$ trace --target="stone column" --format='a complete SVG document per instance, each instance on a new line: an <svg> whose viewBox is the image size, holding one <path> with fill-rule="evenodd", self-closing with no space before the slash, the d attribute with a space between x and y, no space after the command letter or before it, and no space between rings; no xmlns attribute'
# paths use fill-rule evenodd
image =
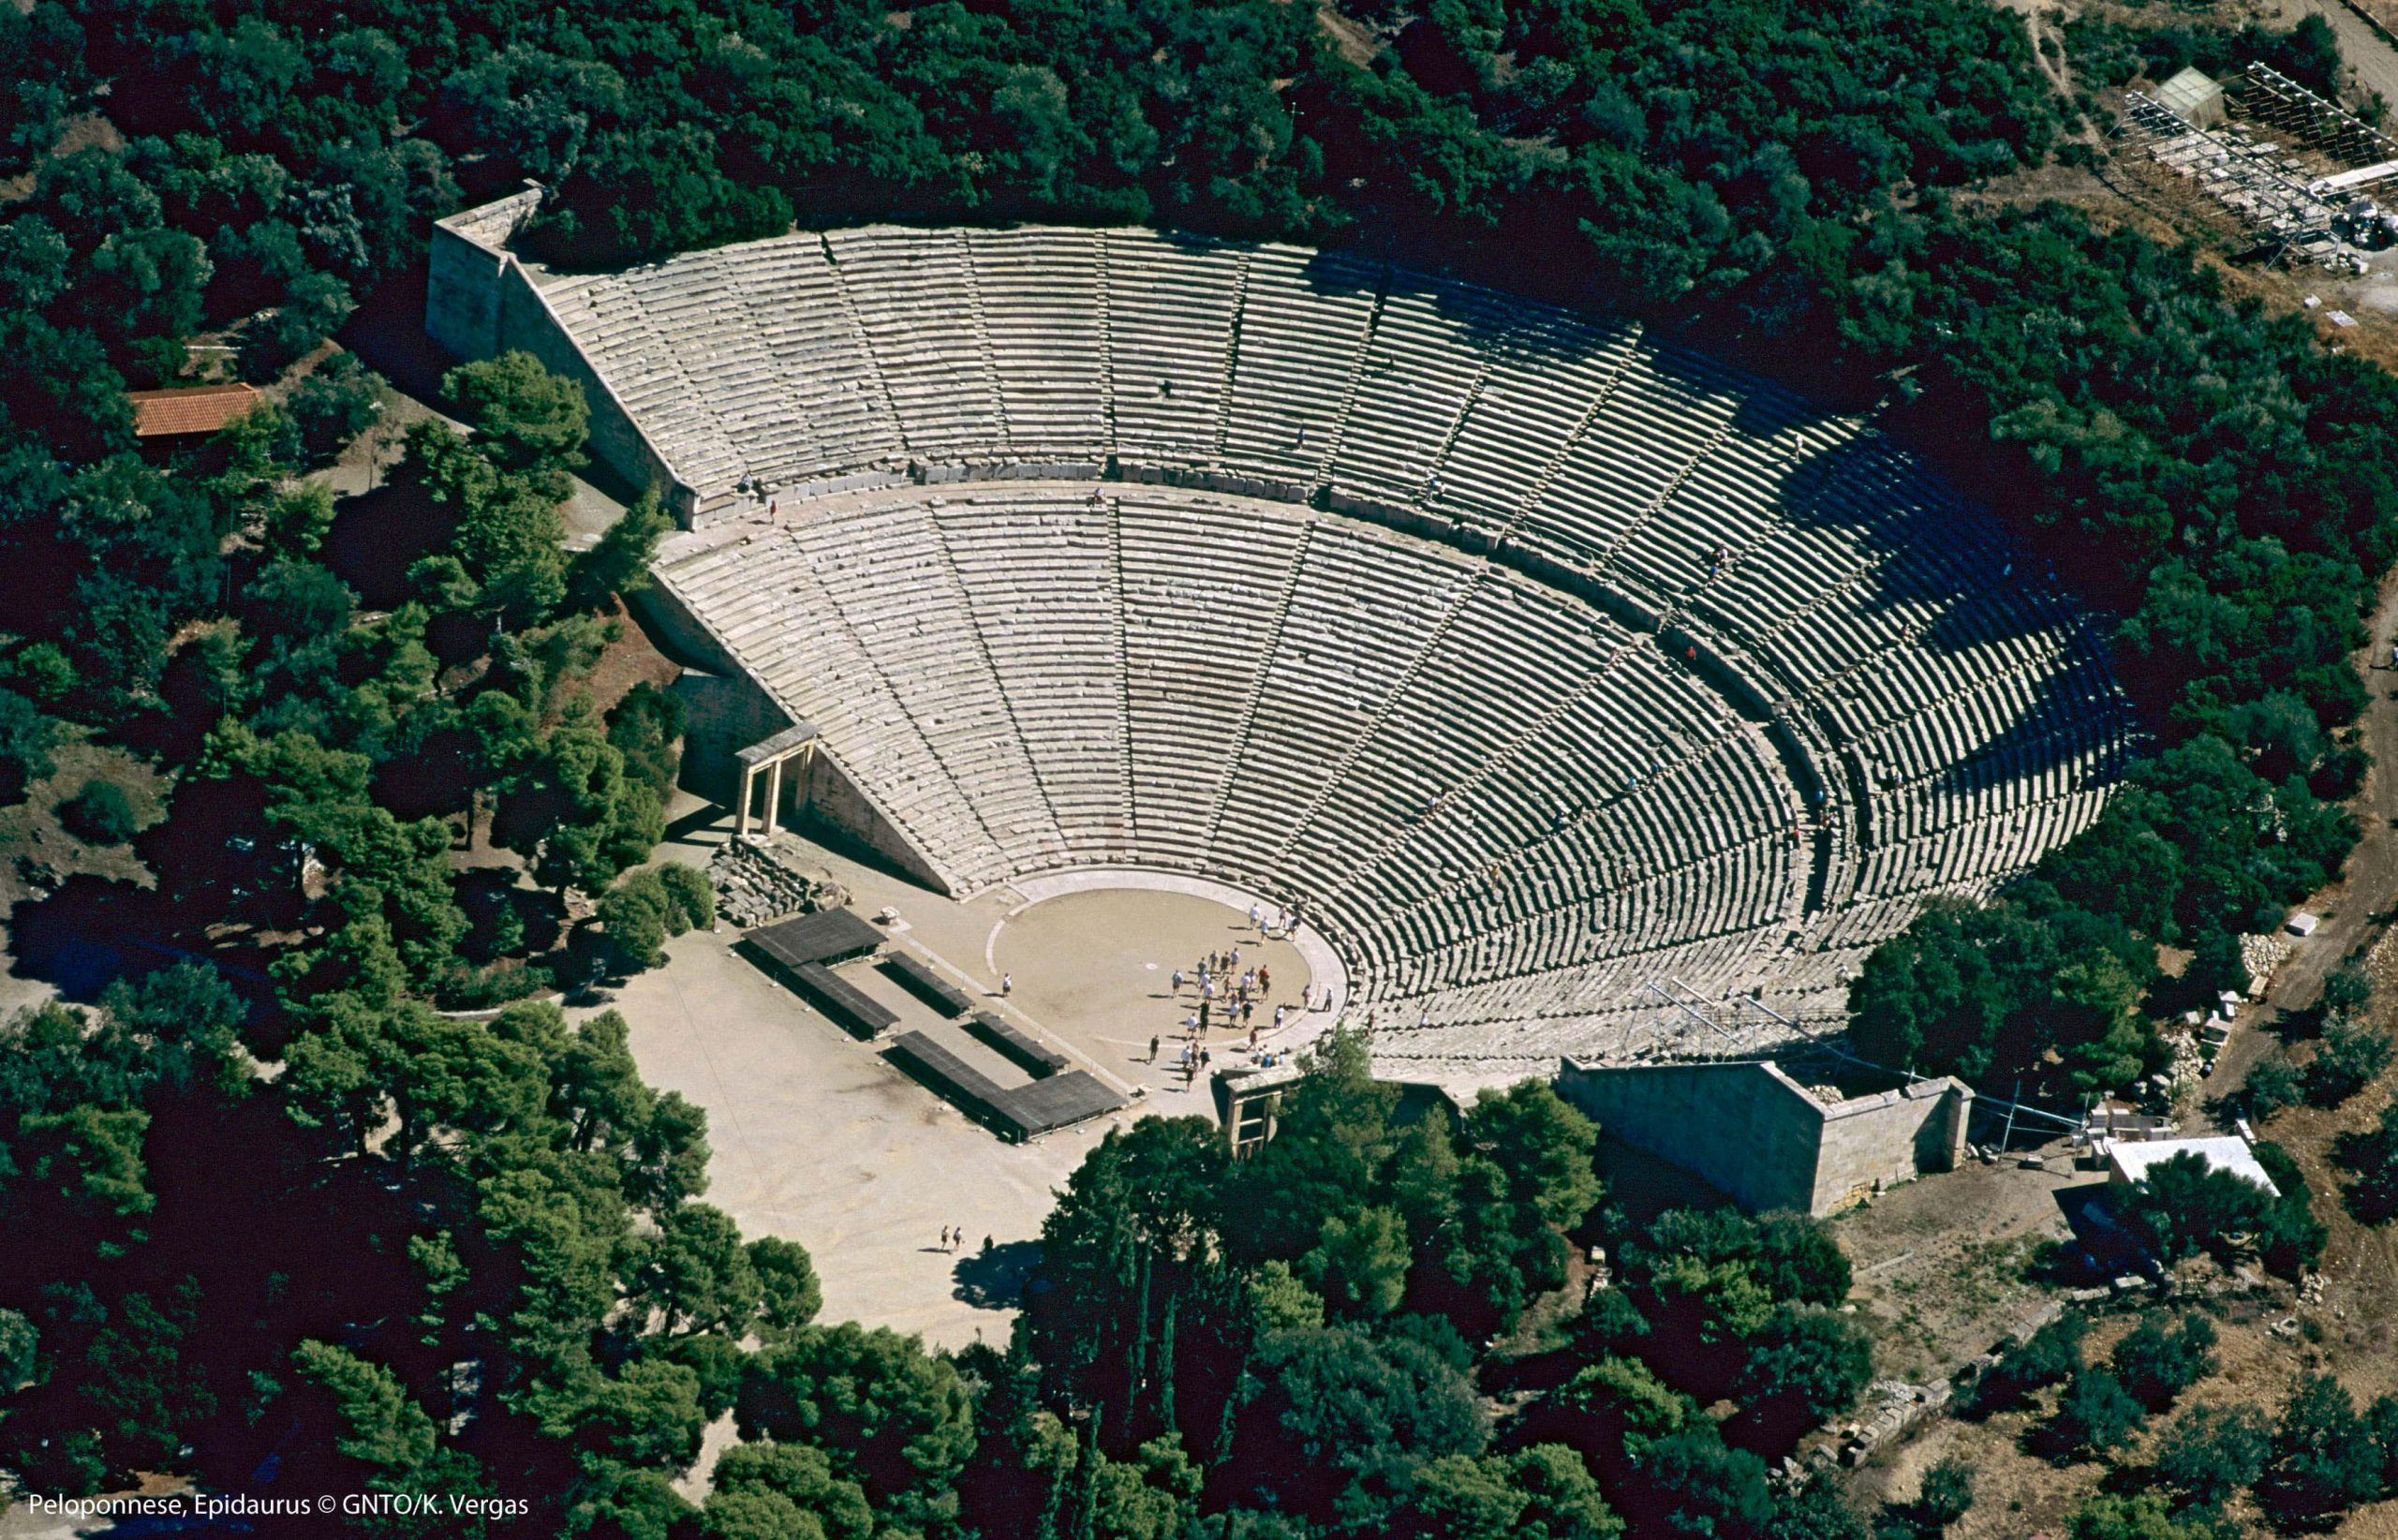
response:
<svg viewBox="0 0 2398 1540"><path fill-rule="evenodd" d="M743 765L737 769L739 790L736 806L735 839L744 841L748 837L750 817L754 790L754 767Z"/></svg>
<svg viewBox="0 0 2398 1540"><path fill-rule="evenodd" d="M777 832L779 809L783 782L783 759L778 758L773 763L769 772L768 798L764 815L764 837L770 839Z"/></svg>

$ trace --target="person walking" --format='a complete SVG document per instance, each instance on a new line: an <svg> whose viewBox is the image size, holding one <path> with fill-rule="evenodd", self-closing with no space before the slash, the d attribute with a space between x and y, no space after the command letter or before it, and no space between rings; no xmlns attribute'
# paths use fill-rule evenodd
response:
<svg viewBox="0 0 2398 1540"><path fill-rule="evenodd" d="M1178 967L1171 973L1171 985L1173 993L1178 997L1184 984L1184 973Z"/></svg>
<svg viewBox="0 0 2398 1540"><path fill-rule="evenodd" d="M1158 1035L1153 1034L1149 1041L1147 1058L1147 1061L1154 1065L1161 1040Z"/></svg>
<svg viewBox="0 0 2398 1540"><path fill-rule="evenodd" d="M1003 973L1000 983L1000 992L1003 998L1012 994L1013 985L1012 973Z"/></svg>
<svg viewBox="0 0 2398 1540"><path fill-rule="evenodd" d="M1262 998L1270 997L1270 968L1262 964L1257 970L1257 980L1259 992Z"/></svg>

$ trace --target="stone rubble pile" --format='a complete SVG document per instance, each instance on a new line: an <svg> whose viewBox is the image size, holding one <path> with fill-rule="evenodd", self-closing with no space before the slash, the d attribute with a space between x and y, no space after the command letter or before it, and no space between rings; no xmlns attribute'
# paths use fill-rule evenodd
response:
<svg viewBox="0 0 2398 1540"><path fill-rule="evenodd" d="M2293 943L2286 938L2273 934L2244 934L2238 939L2243 966L2252 981L2251 995L2257 993L2263 981L2269 980L2276 968L2294 949Z"/></svg>
<svg viewBox="0 0 2398 1540"><path fill-rule="evenodd" d="M777 856L771 847L740 840L728 840L712 857L708 873L716 893L719 918L746 929L794 915L837 907L849 901L847 892L827 877L810 875Z"/></svg>

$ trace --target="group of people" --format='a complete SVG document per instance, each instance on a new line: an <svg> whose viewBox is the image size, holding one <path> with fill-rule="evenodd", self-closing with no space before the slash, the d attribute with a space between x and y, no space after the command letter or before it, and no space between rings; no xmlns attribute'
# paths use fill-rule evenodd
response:
<svg viewBox="0 0 2398 1540"><path fill-rule="evenodd" d="M1177 968L1170 975L1172 998L1181 1008L1186 988L1198 996L1179 1021L1180 1044L1177 1060L1187 1087L1213 1061L1206 1036L1211 1028L1247 1029L1246 1050L1258 1052L1261 1030L1279 1030L1294 1013L1334 1008L1333 990L1302 985L1299 1000L1272 1005L1269 1024L1260 1024L1257 1013L1269 1002L1274 985L1270 966L1262 961L1244 969L1238 944L1206 954L1190 970ZM1288 908L1271 911L1252 902L1248 911L1249 923L1263 940L1288 936L1298 926L1298 915ZM1149 1040L1147 1062L1155 1064L1165 1041L1161 1034ZM1260 1062L1270 1067L1275 1057L1270 1050Z"/></svg>

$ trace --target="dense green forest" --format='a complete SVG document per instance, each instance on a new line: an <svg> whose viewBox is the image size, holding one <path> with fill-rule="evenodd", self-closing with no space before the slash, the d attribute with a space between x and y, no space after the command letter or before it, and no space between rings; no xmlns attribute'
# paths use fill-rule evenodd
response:
<svg viewBox="0 0 2398 1540"><path fill-rule="evenodd" d="M703 888L635 871L659 837L678 720L655 691L597 702L589 679L662 519L644 505L593 552L565 555L557 507L586 425L576 393L516 359L455 373L445 404L468 431L415 427L392 477L442 513L404 550L363 549L303 473L375 421L371 383L341 354L230 431L186 452L136 452L125 394L215 360L275 382L364 308L406 303L428 218L533 175L559 189L532 239L555 259L605 262L803 224L862 219L1129 221L1351 245L1641 316L1884 419L1994 504L2105 619L2157 744L2102 822L1995 905L1932 915L1876 955L1854 991L1858 1043L1875 1059L2065 1093L2129 1080L2157 1054L2141 1011L2230 978L2234 941L2336 869L2350 843L2361 617L2398 545L2398 388L2228 290L2210 262L2052 205L1988 212L1960 191L2082 145L2075 109L2049 95L2015 18L1970 0L1433 0L1350 6L1336 39L1309 8L1260 0L1044 0L940 5L37 0L0 9L0 793L51 776L60 746L89 738L149 761L173 790L146 828L106 789L78 794L72 826L140 855L155 887L75 879L13 918L20 966L80 970L89 988L0 1029L0 1462L43 1490L87 1492L165 1468L232 1492L436 1489L525 1500L529 1513L435 1519L408 1532L739 1536L1853 1536L1868 1532L1825 1485L1769 1483L1767 1459L1864 1380L1838 1253L1804 1221L1597 1214L1588 1126L1539 1089L1409 1118L1336 1044L1265 1159L1235 1169L1203 1128L1153 1120L1110 1137L1061 1201L1022 1332L1006 1349L943 1357L887 1333L821 1323L808 1258L704 1205L704 1118L639 1080L620 1024L526 1001L554 983L653 960L665 936L707 918ZM2254 48L2329 88L2338 55L2319 20L2285 37L2104 38L2123 70ZM731 1410L746 1435L699 1511L672 1492L707 1418ZM1571 1245L1602 1239L1621 1284L1557 1318ZM461 830L525 857L531 887L450 860ZM2181 981L2158 979L2156 942L2196 955ZM519 1000L487 1024L437 1013Z"/></svg>

